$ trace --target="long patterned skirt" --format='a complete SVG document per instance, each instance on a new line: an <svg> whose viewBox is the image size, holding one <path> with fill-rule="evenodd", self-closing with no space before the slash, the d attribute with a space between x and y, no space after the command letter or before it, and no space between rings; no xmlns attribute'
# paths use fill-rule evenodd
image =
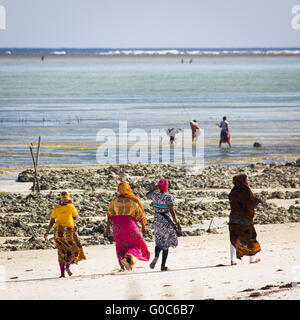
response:
<svg viewBox="0 0 300 320"><path fill-rule="evenodd" d="M178 238L176 232L172 226L170 224L161 214L155 213L153 227L154 228L155 242L156 246L163 250L167 250L170 246L174 248L178 246ZM168 215L171 221L171 219L170 214L168 214Z"/></svg>
<svg viewBox="0 0 300 320"><path fill-rule="evenodd" d="M126 253L132 254L134 256L138 259L144 261L149 261L150 257L150 253L140 233L138 228L136 218L129 216L113 216L113 232L115 240L116 249L117 257L119 261L120 266L122 266L121 260L123 259Z"/></svg>
<svg viewBox="0 0 300 320"><path fill-rule="evenodd" d="M259 252L261 249L259 242L256 239L257 235L255 229L253 225L243 226L244 225L234 224L230 223L229 226L230 238L231 244L235 247L236 251L236 258L241 259L244 255L248 256L252 256Z"/></svg>
<svg viewBox="0 0 300 320"><path fill-rule="evenodd" d="M55 242L58 252L58 259L59 263L64 265L69 264L76 264L80 261L86 259L83 249L81 245L75 228L71 228L59 226L54 227L54 238Z"/></svg>

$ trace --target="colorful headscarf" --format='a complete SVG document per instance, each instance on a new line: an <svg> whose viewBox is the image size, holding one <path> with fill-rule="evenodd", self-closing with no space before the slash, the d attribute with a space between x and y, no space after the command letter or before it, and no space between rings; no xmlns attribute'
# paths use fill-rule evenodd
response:
<svg viewBox="0 0 300 320"><path fill-rule="evenodd" d="M121 182L118 186L118 191L121 197L125 197L130 198L137 202L139 206L143 212L144 214L144 207L143 205L137 196L133 193L132 194L132 190L130 186L127 182Z"/></svg>
<svg viewBox="0 0 300 320"><path fill-rule="evenodd" d="M67 204L72 203L72 200L70 195L67 191L63 191L61 194L61 204L65 204L63 205Z"/></svg>
<svg viewBox="0 0 300 320"><path fill-rule="evenodd" d="M158 185L159 189L163 191L164 192L166 192L168 189L169 184L168 186L168 180L166 179L161 179L158 183Z"/></svg>

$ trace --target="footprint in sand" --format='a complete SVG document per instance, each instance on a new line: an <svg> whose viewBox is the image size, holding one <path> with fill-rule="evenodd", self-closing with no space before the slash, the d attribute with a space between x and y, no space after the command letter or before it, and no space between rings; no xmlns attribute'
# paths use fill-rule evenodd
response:
<svg viewBox="0 0 300 320"><path fill-rule="evenodd" d="M248 288L248 289L243 290L240 292L250 292L255 290L256 289L252 289Z"/></svg>
<svg viewBox="0 0 300 320"><path fill-rule="evenodd" d="M257 297L261 296L261 293L259 292L254 292L250 294L249 297Z"/></svg>
<svg viewBox="0 0 300 320"><path fill-rule="evenodd" d="M273 285L267 285L259 289L262 290L268 290L272 288L277 287Z"/></svg>

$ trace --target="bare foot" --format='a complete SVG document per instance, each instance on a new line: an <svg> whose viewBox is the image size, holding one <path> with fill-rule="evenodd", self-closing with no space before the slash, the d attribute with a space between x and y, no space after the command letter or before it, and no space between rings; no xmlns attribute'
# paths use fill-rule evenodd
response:
<svg viewBox="0 0 300 320"><path fill-rule="evenodd" d="M233 261L231 261L231 265L237 265L237 263Z"/></svg>
<svg viewBox="0 0 300 320"><path fill-rule="evenodd" d="M121 262L128 272L129 271L131 270L131 266L130 265L127 261L126 258L125 258L121 260Z"/></svg>
<svg viewBox="0 0 300 320"><path fill-rule="evenodd" d="M137 262L137 258L131 254L127 253L126 253L124 259L120 261L125 267L128 271L132 271L133 267L136 263Z"/></svg>
<svg viewBox="0 0 300 320"><path fill-rule="evenodd" d="M65 275L62 275L58 278L65 278Z"/></svg>
<svg viewBox="0 0 300 320"><path fill-rule="evenodd" d="M262 260L258 258L257 257L255 261L250 261L250 263L258 263Z"/></svg>

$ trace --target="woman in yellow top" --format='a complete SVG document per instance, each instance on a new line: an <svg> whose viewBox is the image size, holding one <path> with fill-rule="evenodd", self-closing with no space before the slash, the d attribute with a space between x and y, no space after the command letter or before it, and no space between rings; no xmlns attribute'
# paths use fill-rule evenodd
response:
<svg viewBox="0 0 300 320"><path fill-rule="evenodd" d="M60 267L61 273L60 279L61 278L65 277L65 269L70 277L72 274L69 268L70 264L77 263L82 260L86 258L79 240L77 233L77 228L75 224L75 221L78 215L77 211L68 192L61 192L61 200L59 205L55 206L51 214L51 219L47 230L44 236L45 239L47 239L48 234L55 222L54 233L54 238L56 246L58 250L58 259Z"/></svg>
<svg viewBox="0 0 300 320"><path fill-rule="evenodd" d="M145 224L146 222L146 218L143 206L137 196L132 193L131 188L126 182L121 182L118 187L119 196L117 197L110 203L107 215L108 220L107 223L106 235L110 235L110 227L113 223L113 232L115 240L117 257L122 270L123 272L125 267L128 270L132 270L133 265L135 264L137 260L149 261L150 253L140 233L137 225L137 221L142 225L142 233L146 232Z"/></svg>

